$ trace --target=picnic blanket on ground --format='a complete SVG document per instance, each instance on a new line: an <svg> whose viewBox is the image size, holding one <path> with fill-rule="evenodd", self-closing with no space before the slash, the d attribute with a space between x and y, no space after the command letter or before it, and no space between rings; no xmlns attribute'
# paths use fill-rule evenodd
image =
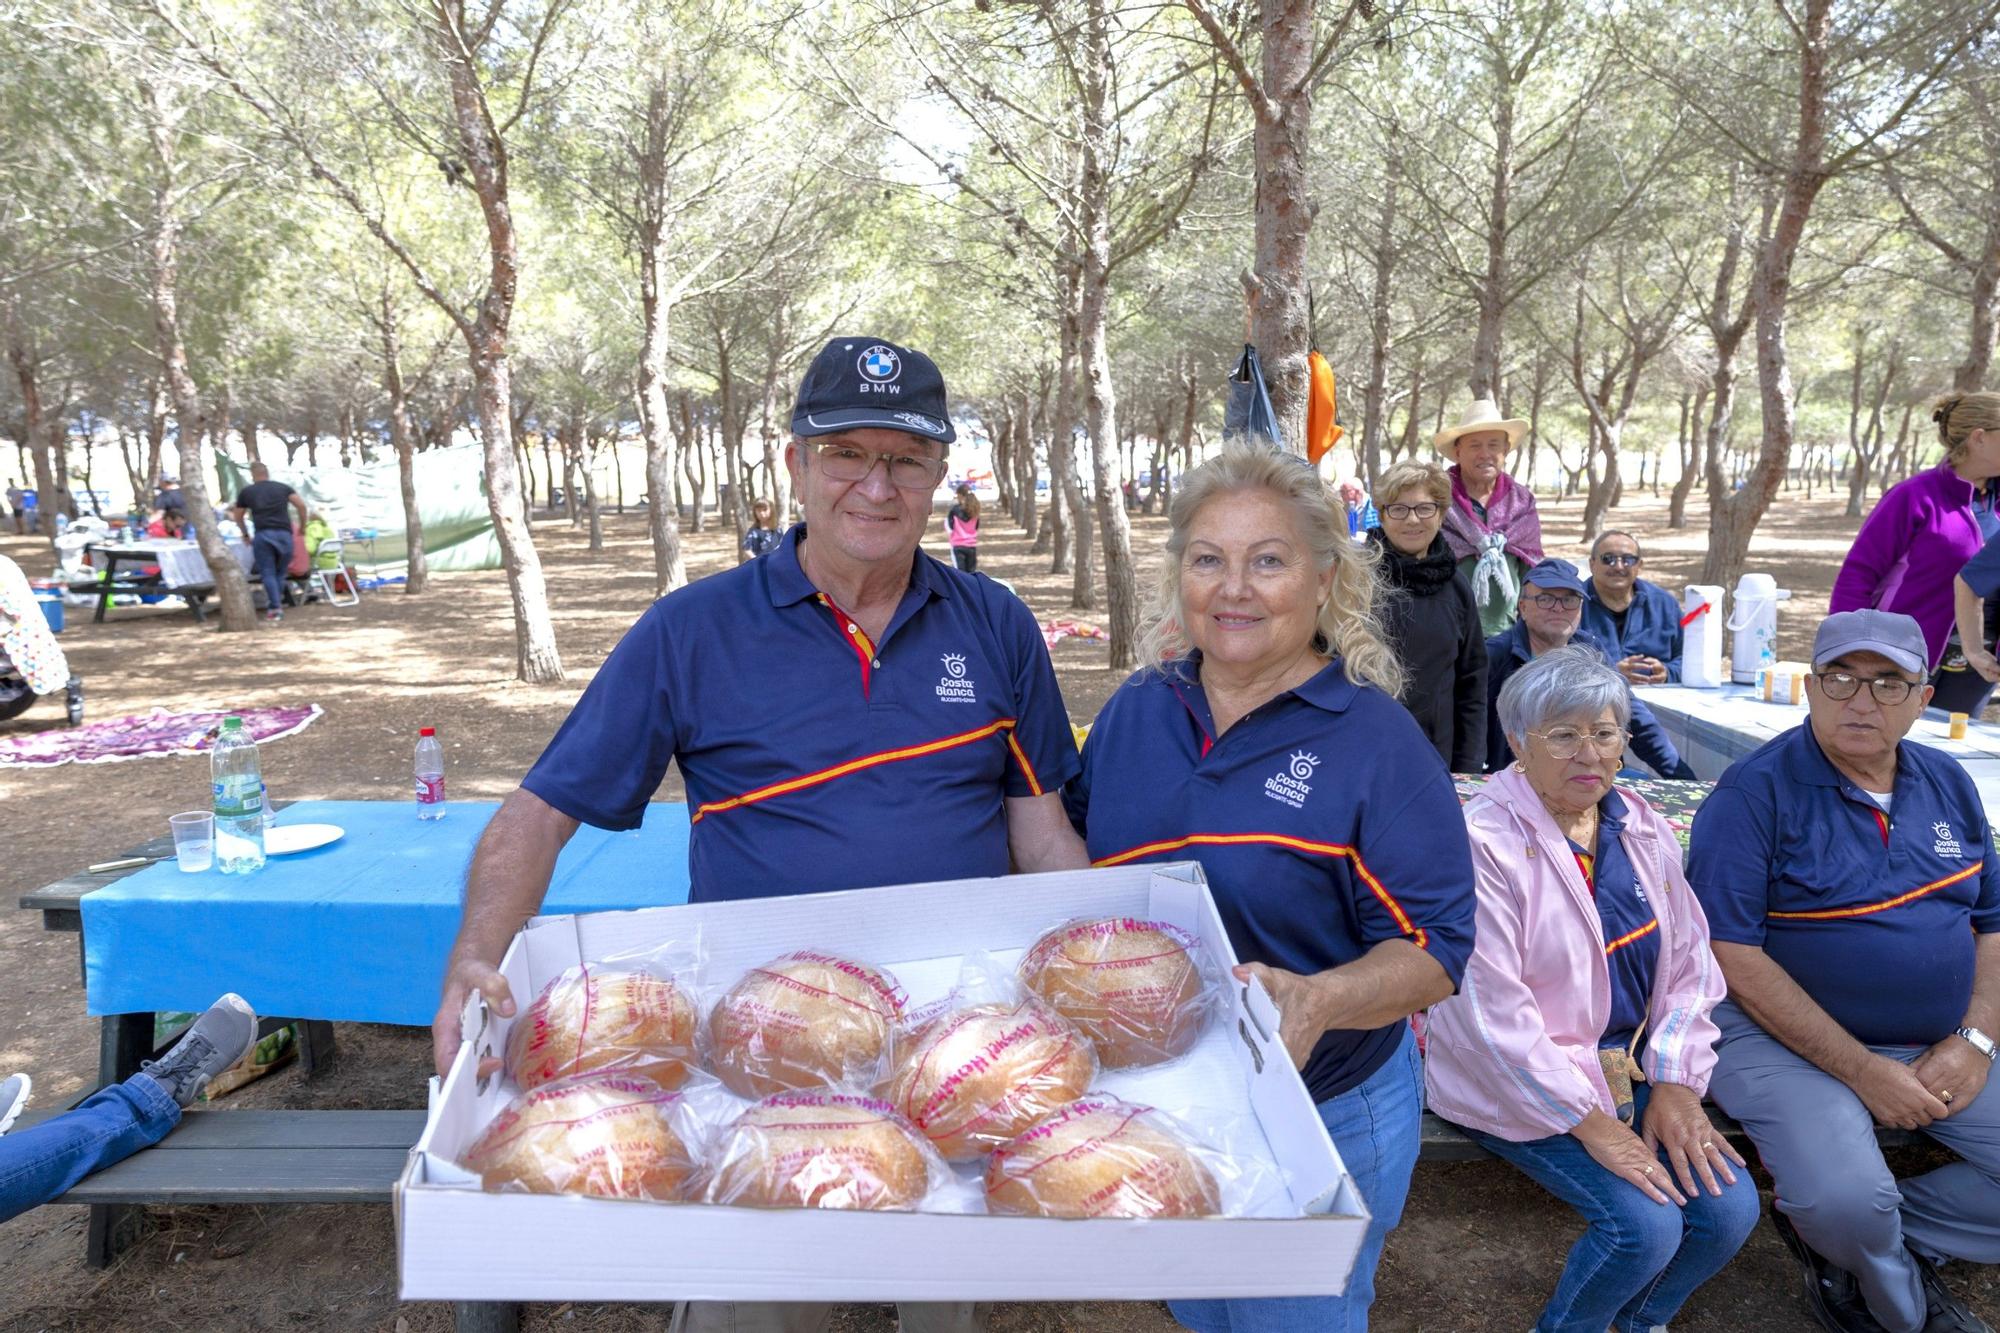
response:
<svg viewBox="0 0 2000 1333"><path fill-rule="evenodd" d="M1041 629L1047 646L1052 652L1062 639L1069 637L1093 640L1104 640L1109 637L1101 627L1092 624L1066 619L1058 619L1042 623Z"/></svg>
<svg viewBox="0 0 2000 1333"><path fill-rule="evenodd" d="M108 720L81 727L0 738L0 766L48 766L71 762L94 763L205 753L213 746L209 734L230 716L240 717L255 741L265 742L297 734L324 711L316 705L179 713L157 708L147 715Z"/></svg>

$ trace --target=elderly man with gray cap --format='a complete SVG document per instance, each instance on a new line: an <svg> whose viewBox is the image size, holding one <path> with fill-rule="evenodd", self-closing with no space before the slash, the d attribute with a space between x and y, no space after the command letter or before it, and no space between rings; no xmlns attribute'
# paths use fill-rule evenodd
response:
<svg viewBox="0 0 2000 1333"><path fill-rule="evenodd" d="M1827 1330L1959 1333L1989 1328L1944 1286L1935 1266L1951 1258L2000 1263L2000 1094L1985 1096L2000 1023L2000 875L1986 814L1971 778L1952 758L1904 739L1929 699L1927 643L1916 620L1901 614L1864 609L1828 616L1817 633L1807 685L1809 721L1732 765L1694 821L1688 876L1706 912L1730 996L1714 1013L1720 1036L1710 1095L1747 1130L1775 1181L1774 1225L1801 1266L1808 1306ZM1876 1125L1923 1131L1962 1159L1912 1179L1896 1180L1877 1146Z"/></svg>

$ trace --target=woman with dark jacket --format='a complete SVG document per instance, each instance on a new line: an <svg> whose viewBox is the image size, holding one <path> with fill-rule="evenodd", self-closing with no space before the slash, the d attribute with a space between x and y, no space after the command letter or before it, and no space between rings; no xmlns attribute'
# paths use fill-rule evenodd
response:
<svg viewBox="0 0 2000 1333"><path fill-rule="evenodd" d="M1380 478L1374 495L1382 523L1365 535L1379 553L1378 574L1386 589L1381 615L1388 641L1405 669L1406 681L1400 697L1452 772L1470 774L1482 772L1487 724L1487 657L1474 595L1440 532L1451 496L1449 475L1435 464L1407 460L1390 467Z"/></svg>

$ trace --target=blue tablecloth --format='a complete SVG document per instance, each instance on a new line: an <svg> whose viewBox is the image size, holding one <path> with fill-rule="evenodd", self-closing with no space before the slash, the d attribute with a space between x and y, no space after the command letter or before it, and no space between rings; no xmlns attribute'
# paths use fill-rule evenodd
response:
<svg viewBox="0 0 2000 1333"><path fill-rule="evenodd" d="M442 821L419 822L413 802L307 801L280 812L279 824L330 823L344 828L346 837L317 850L272 859L255 875L182 874L172 860L160 862L81 899L89 1012L93 1015L204 1008L226 990L241 993L260 1013L290 1017L428 1025L435 1013L443 967L460 918L459 897L471 850L498 803L453 801ZM582 827L561 854L543 910L552 913L626 909L686 902L689 824L685 805L649 804L642 829L620 834Z"/></svg>

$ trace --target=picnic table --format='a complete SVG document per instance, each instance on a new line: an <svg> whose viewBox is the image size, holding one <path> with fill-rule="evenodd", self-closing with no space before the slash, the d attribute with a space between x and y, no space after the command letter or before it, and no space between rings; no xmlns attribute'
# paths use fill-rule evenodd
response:
<svg viewBox="0 0 2000 1333"><path fill-rule="evenodd" d="M71 585L71 591L96 592L99 598L92 622L102 624L115 594L123 593L175 595L183 598L198 622L205 622L205 600L213 591L213 576L196 542L177 539L153 538L136 542L95 541L84 548L99 577L93 582ZM253 558L249 546L232 543L228 546L247 575ZM157 566L157 572L149 575L119 574L119 566Z"/></svg>
<svg viewBox="0 0 2000 1333"><path fill-rule="evenodd" d="M332 823L346 830L344 838L316 850L270 860L262 871L249 876L179 872L168 836L105 858L164 857L142 868L97 875L81 872L21 896L20 907L41 912L46 930L78 932L89 1013L101 1019L99 1086L124 1080L155 1054L156 1014L200 1011L226 990L242 994L274 1026L299 1022L301 1070L309 1077L332 1056L332 1020L429 1026L446 957L456 929L464 867L497 802L453 802L443 820L419 821L410 802L301 801L282 808L279 824ZM544 907L554 914L678 904L687 900L688 815L683 804L649 805L642 829L619 834L583 827L560 856ZM92 1203L88 1256L94 1266L107 1263L133 1232L134 1209L100 1200L117 1180L78 1197ZM298 1112L287 1126L287 1153L324 1149L329 1160L356 1145L322 1140L313 1129L321 1112ZM125 1172L141 1202L171 1202L208 1196L164 1189L150 1174ZM231 1130L258 1127L229 1114ZM300 1177L301 1200L312 1194L310 1179ZM266 1125L257 1146L271 1146Z"/></svg>

